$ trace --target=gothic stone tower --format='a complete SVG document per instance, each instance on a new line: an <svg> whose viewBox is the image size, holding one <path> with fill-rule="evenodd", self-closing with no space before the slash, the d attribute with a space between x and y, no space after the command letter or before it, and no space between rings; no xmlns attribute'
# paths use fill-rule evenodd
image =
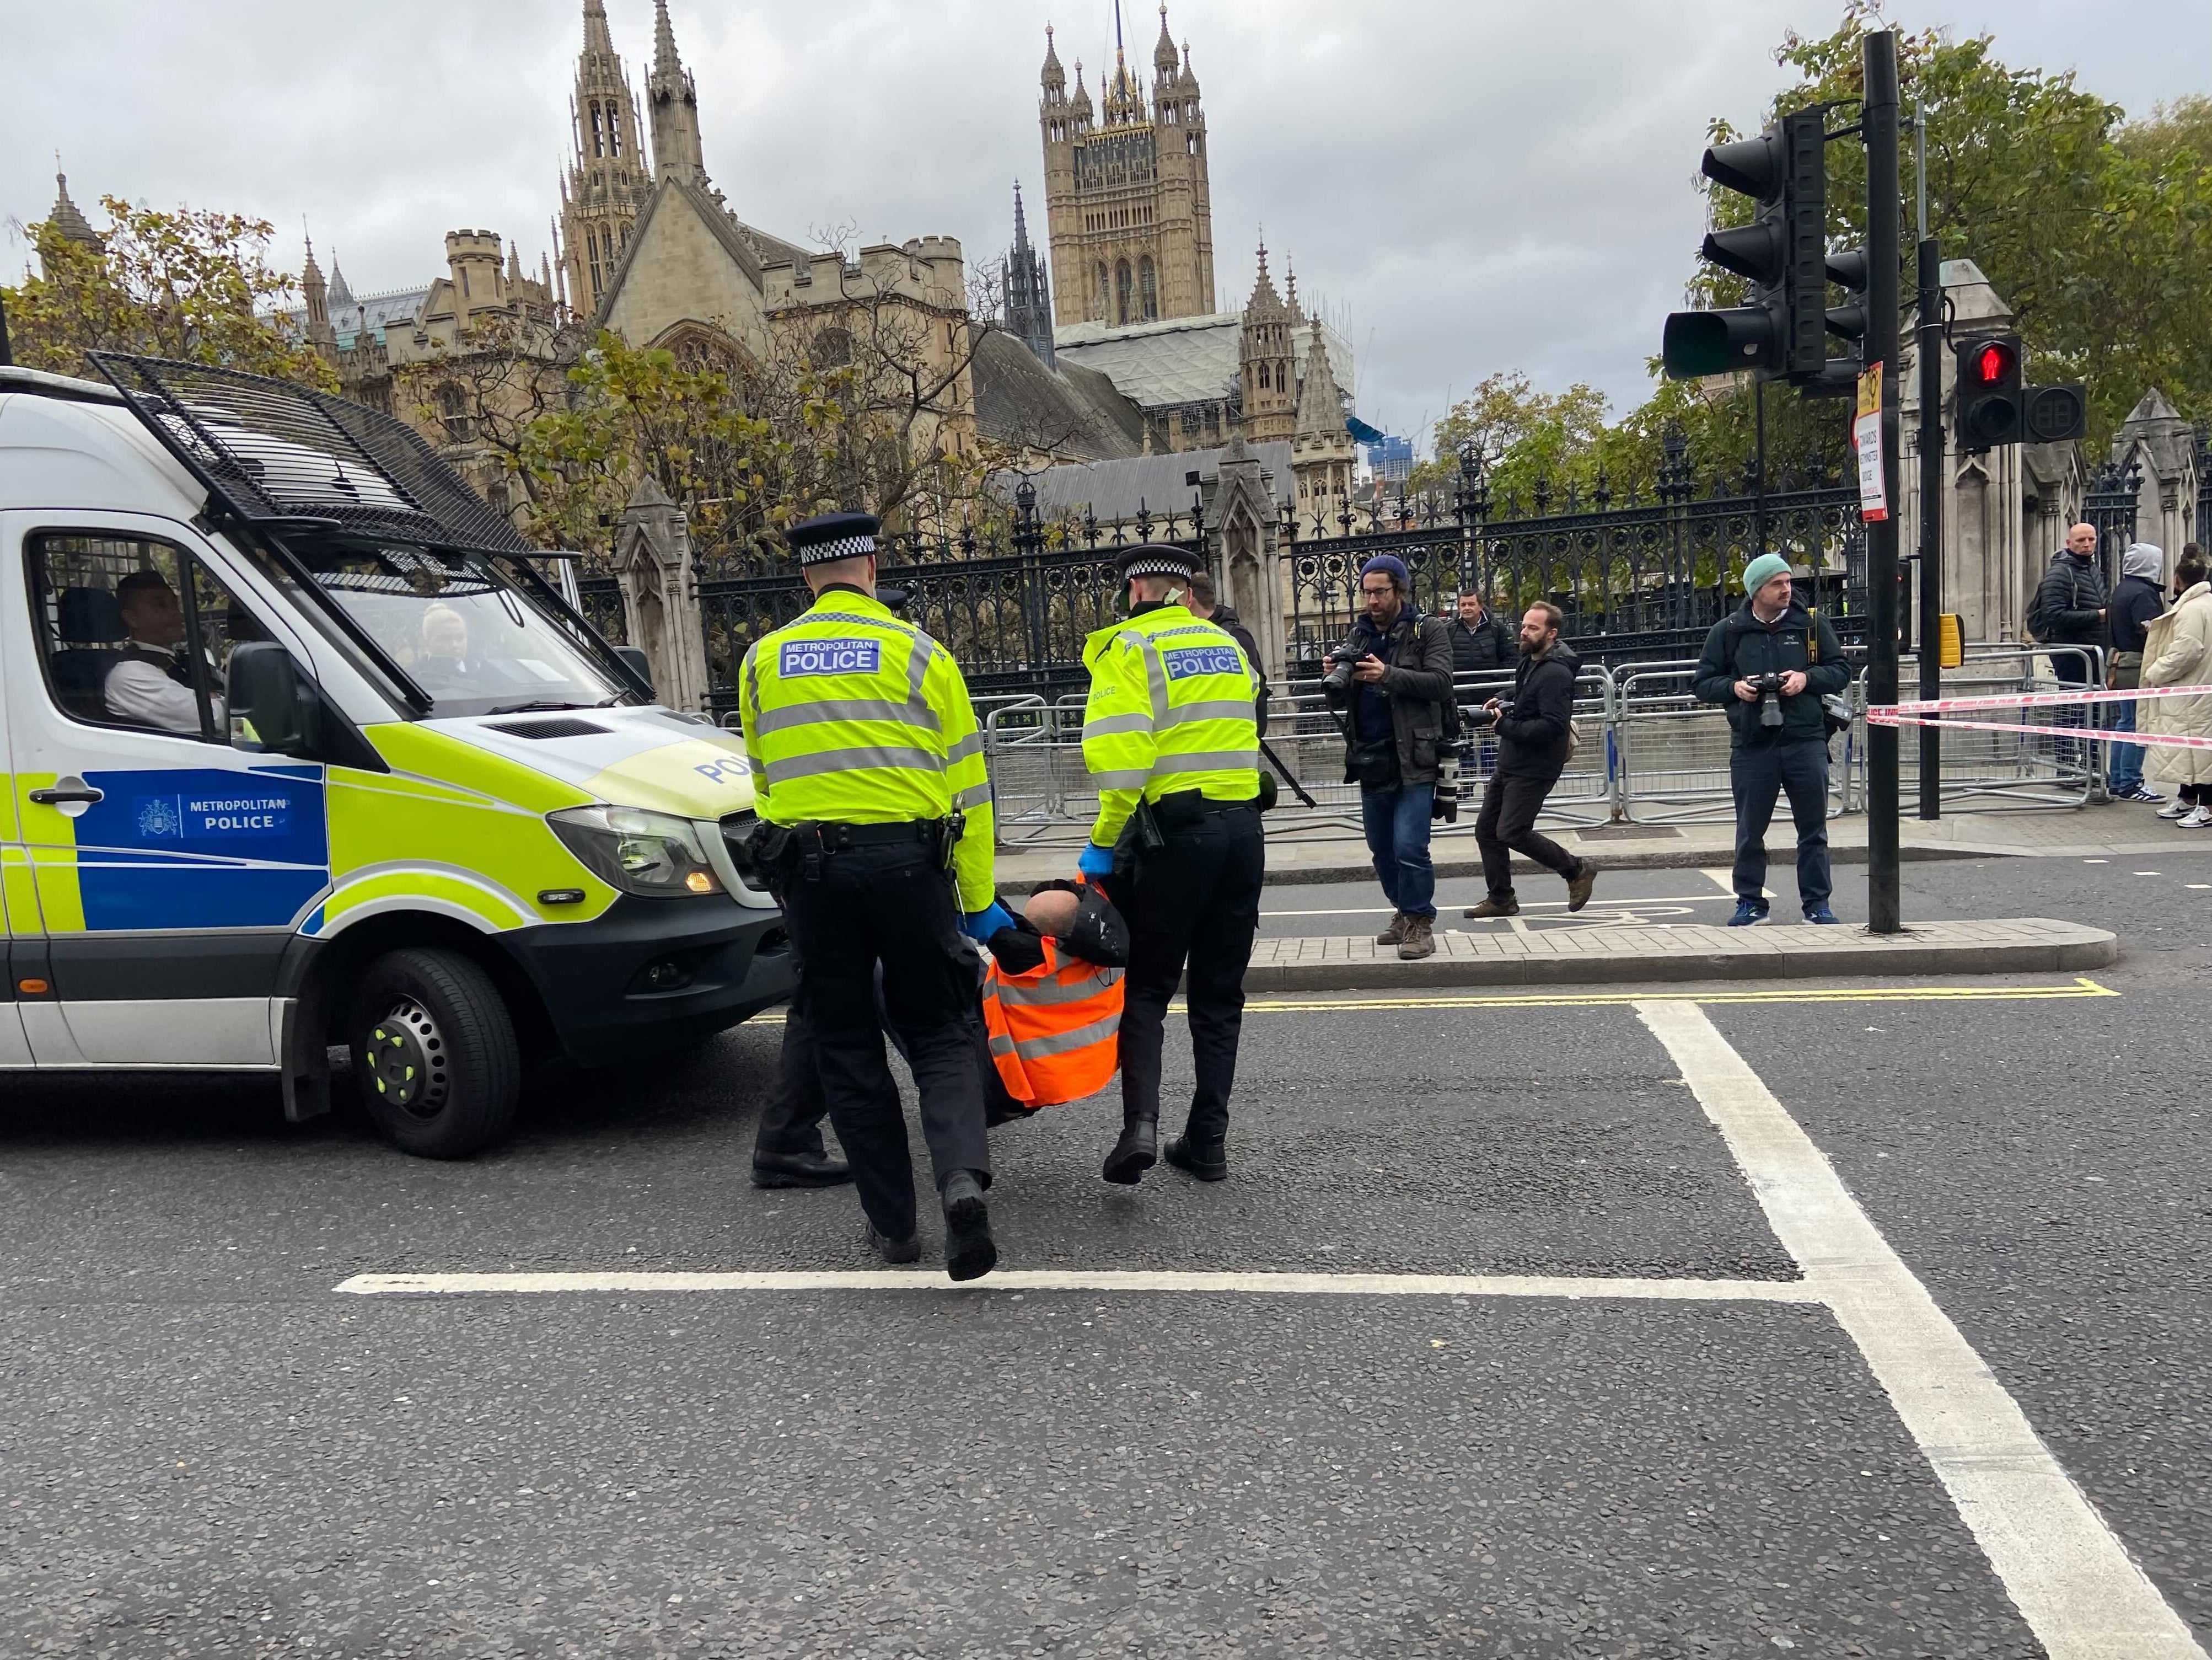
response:
<svg viewBox="0 0 2212 1660"><path fill-rule="evenodd" d="M655 55L647 84L657 176L702 185L708 183L704 167L696 87L691 74L680 64L665 0L656 0Z"/></svg>
<svg viewBox="0 0 2212 1660"><path fill-rule="evenodd" d="M1001 271L1007 329L1024 341L1048 368L1054 366L1054 347L1049 283L1043 259L1029 240L1020 188L1017 182L1014 195L1014 241Z"/></svg>
<svg viewBox="0 0 2212 1660"><path fill-rule="evenodd" d="M1141 80L1128 70L1118 43L1113 77L1102 80L1103 105L1096 125L1079 62L1072 100L1048 30L1040 110L1056 324L1100 322L1114 326L1213 313L1214 268L1206 130L1198 85L1185 48L1180 54L1169 33L1163 4L1149 108Z"/></svg>
<svg viewBox="0 0 2212 1660"><path fill-rule="evenodd" d="M1302 320L1294 301L1288 303L1277 293L1267 268L1267 251L1262 241L1258 247L1258 273L1252 295L1243 313L1240 344L1240 369L1243 403L1242 433L1249 443L1293 438L1298 411L1296 331Z"/></svg>
<svg viewBox="0 0 2212 1660"><path fill-rule="evenodd" d="M584 40L571 106L576 150L562 188L558 258L570 308L589 316L609 285L639 214L653 191L653 177L641 146L636 101L612 46L602 0L584 0Z"/></svg>

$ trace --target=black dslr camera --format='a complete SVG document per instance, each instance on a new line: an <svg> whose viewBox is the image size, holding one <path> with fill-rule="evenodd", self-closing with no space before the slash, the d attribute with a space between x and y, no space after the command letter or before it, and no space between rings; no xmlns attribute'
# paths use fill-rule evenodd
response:
<svg viewBox="0 0 2212 1660"><path fill-rule="evenodd" d="M1784 722L1779 700L1785 681L1785 675L1777 672L1747 678L1748 683L1758 693L1758 723L1762 728L1779 728Z"/></svg>
<svg viewBox="0 0 2212 1660"><path fill-rule="evenodd" d="M1360 653L1347 648L1331 650L1328 660L1331 666L1322 681L1325 687L1340 692L1348 690L1352 684L1355 666L1360 660Z"/></svg>

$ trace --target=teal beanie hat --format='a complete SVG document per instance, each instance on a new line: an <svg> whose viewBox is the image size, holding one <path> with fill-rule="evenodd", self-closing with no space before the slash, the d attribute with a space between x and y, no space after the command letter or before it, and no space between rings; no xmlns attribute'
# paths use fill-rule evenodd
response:
<svg viewBox="0 0 2212 1660"><path fill-rule="evenodd" d="M1743 578L1743 587L1747 595L1753 593L1776 576L1789 574L1790 567L1788 562L1778 554L1766 553L1754 559L1747 565Z"/></svg>

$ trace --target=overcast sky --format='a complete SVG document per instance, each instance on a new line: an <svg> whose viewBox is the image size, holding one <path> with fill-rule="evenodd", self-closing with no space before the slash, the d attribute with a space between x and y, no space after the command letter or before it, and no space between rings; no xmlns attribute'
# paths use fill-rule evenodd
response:
<svg viewBox="0 0 2212 1660"><path fill-rule="evenodd" d="M1644 364L1690 270L1702 222L1691 185L1710 117L1753 121L1784 80L1771 55L1784 30L1832 31L1839 0L1175 0L1168 21L1190 47L1209 113L1218 305L1242 307L1262 224L1276 271L1294 258L1303 295L1324 296L1356 348L1360 414L1393 430L1416 432L1486 373L1519 368L1547 386L1588 379L1626 408L1644 395ZM373 8L240 0L0 0L0 222L42 219L53 200L52 153L58 148L76 201L96 221L99 196L250 211L277 224L282 264L296 270L301 216L359 293L424 282L442 271L442 233L473 226L513 236L534 270L556 204L582 0L383 0ZM672 0L678 45L699 85L707 166L739 216L795 241L847 224L865 241L938 232L958 236L972 262L995 256L1010 239L1012 183L1042 197L1036 84L1048 20L1070 72L1079 58L1094 91L1114 35L1112 0ZM2013 65L2078 69L2084 86L2134 112L2212 86L2212 6L2204 0L1892 0L1895 22L1991 32ZM652 53L651 0L605 0L617 50L640 83ZM1137 0L1124 6L1130 62L1148 74L1158 11ZM0 263L13 274L27 252L19 235L0 231Z"/></svg>

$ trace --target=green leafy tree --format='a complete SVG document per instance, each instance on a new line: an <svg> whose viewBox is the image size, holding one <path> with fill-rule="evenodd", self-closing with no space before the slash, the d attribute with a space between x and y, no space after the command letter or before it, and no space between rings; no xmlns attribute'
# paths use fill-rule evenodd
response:
<svg viewBox="0 0 2212 1660"><path fill-rule="evenodd" d="M2189 98L2130 125L2123 109L2077 86L2075 74L2014 69L1999 59L1992 35L1958 39L1934 30L1898 33L1902 105L1924 108L1929 226L1948 257L1973 259L2014 313L2036 380L2081 380L2087 385L2093 439L2105 438L2147 388L2160 386L2185 409L2212 408L2212 100ZM1838 106L1837 125L1855 118L1863 88L1863 45L1867 33L1885 27L1878 0L1849 0L1838 30L1820 39L1788 33L1775 57L1799 79L1775 100L1769 117L1821 104ZM1827 147L1829 219L1842 244L1864 237L1865 152L1848 141ZM1736 302L1741 280L1707 270L1691 289L1714 304ZM1747 198L1724 192L1714 196L1717 222L1742 222L1752 211ZM1902 196L1911 204L1920 184L1910 134L1902 148ZM1716 142L1741 136L1726 120L1715 120Z"/></svg>
<svg viewBox="0 0 2212 1660"><path fill-rule="evenodd" d="M87 352L103 350L223 366L336 391L337 376L281 313L296 291L295 279L266 262L273 228L266 222L210 210L149 210L109 196L101 202L112 224L95 246L72 240L50 222L29 228L40 268L4 294L12 350L25 367L74 376L88 373Z"/></svg>

